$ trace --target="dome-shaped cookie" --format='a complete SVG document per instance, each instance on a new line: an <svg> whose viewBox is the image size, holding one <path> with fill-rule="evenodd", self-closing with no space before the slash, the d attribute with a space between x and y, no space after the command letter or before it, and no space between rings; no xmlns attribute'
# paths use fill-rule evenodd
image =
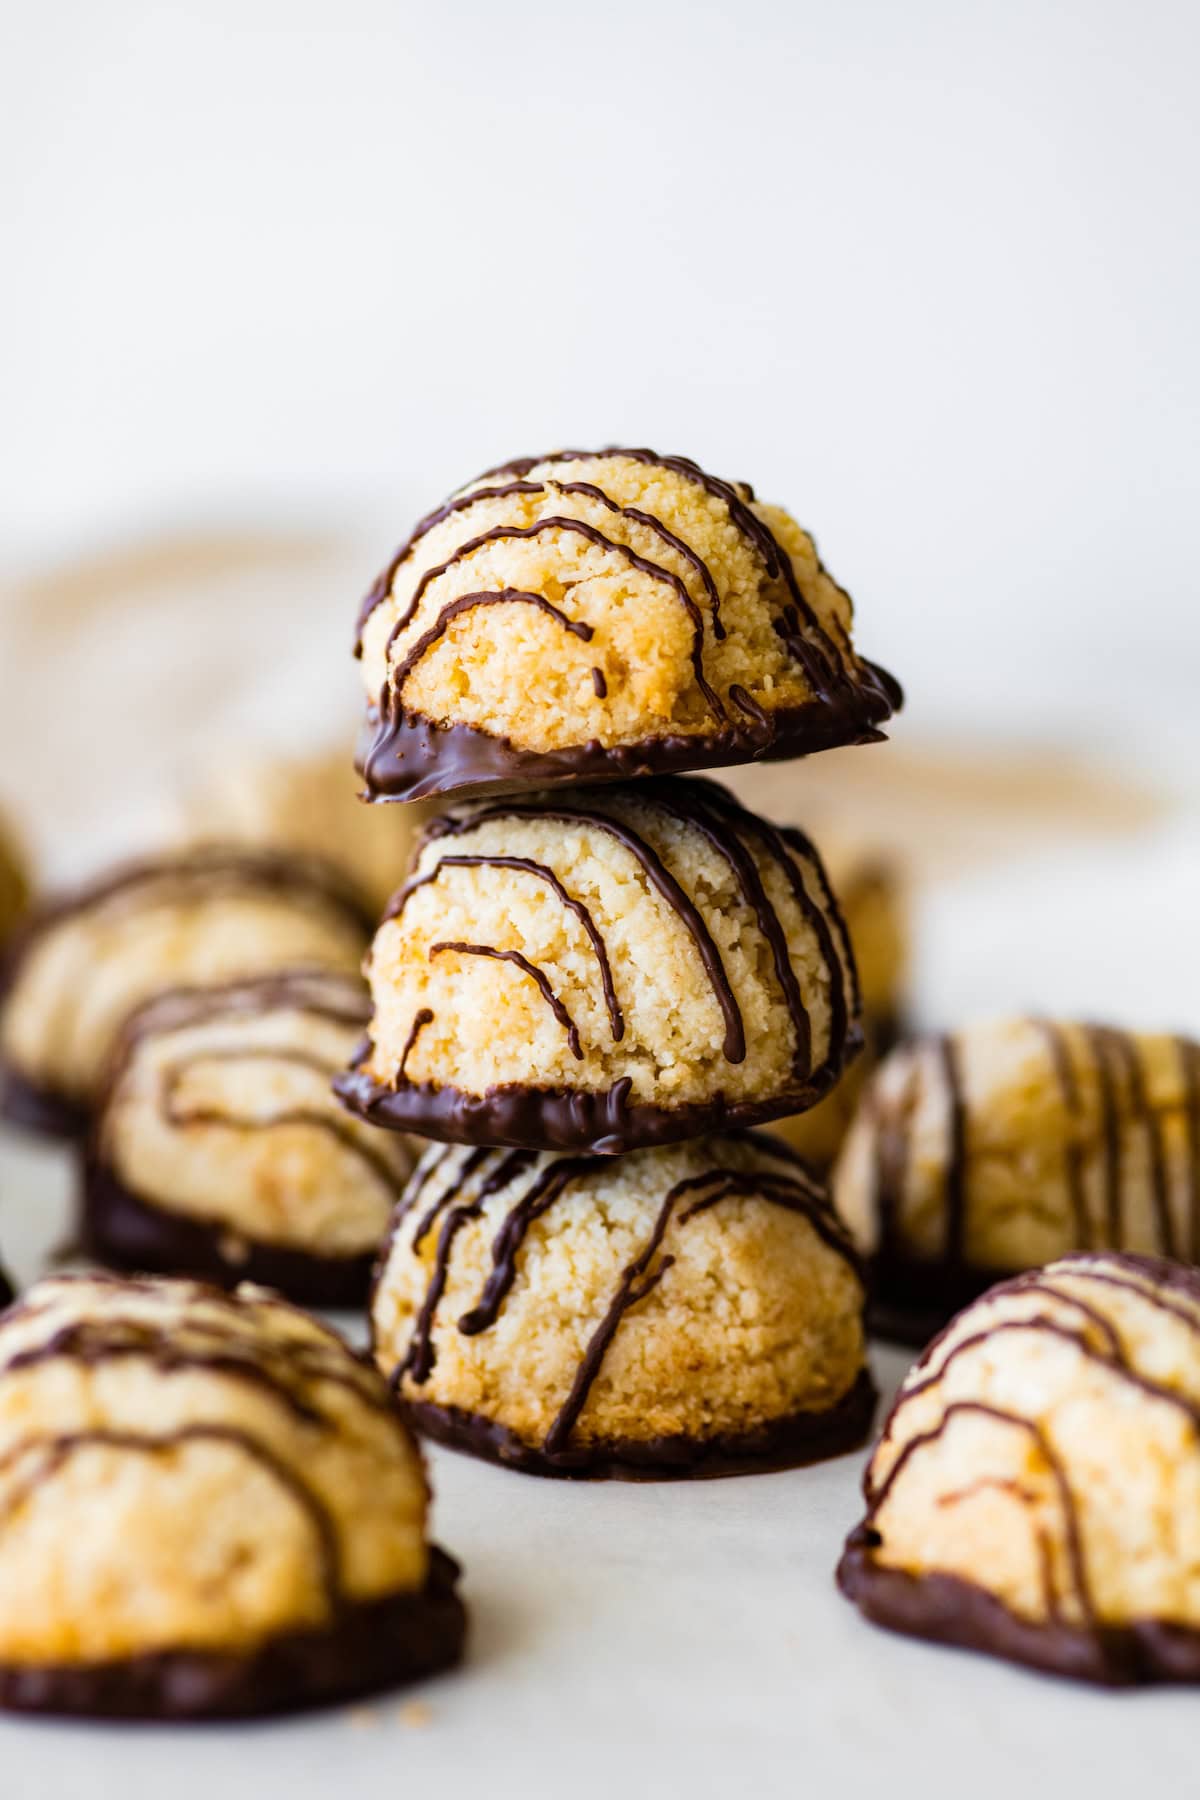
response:
<svg viewBox="0 0 1200 1800"><path fill-rule="evenodd" d="M1103 1682L1200 1680L1200 1274L1163 1260L1115 1255L1079 1255L997 1287L961 1314L908 1375L866 1472L866 1520L851 1536L838 1573L841 1587L869 1618L897 1630L993 1653L1055 1672Z"/></svg>
<svg viewBox="0 0 1200 1800"><path fill-rule="evenodd" d="M4 818L0 814L0 948L6 943L25 911L29 900L29 882L23 855Z"/></svg>
<svg viewBox="0 0 1200 1800"><path fill-rule="evenodd" d="M786 1148L763 1134L748 1133L610 1158L457 1147L431 1148L414 1174L381 1265L372 1307L374 1354L420 1427L443 1441L526 1471L554 1475L602 1475L635 1471L681 1475L765 1462L800 1462L839 1452L861 1441L874 1407L862 1326L863 1289L850 1245L821 1188Z"/></svg>
<svg viewBox="0 0 1200 1800"><path fill-rule="evenodd" d="M857 655L851 643L852 602L822 566L812 539L782 509L757 502L749 486L713 478L688 459L640 449L611 448L518 459L471 482L420 522L377 581L360 612L358 645L370 709L359 759L368 792L375 798L411 798L493 786L540 786L712 767L872 740L901 699L893 679Z"/></svg>
<svg viewBox="0 0 1200 1800"><path fill-rule="evenodd" d="M854 967L838 912L816 853L799 833L777 830L741 808L714 784L667 780L468 806L434 822L373 944L369 971L374 1007L371 1038L359 1067L336 1084L344 1101L376 1123L457 1141L617 1152L797 1111L825 1093L860 1042Z"/></svg>
<svg viewBox="0 0 1200 1800"><path fill-rule="evenodd" d="M32 917L11 960L0 1016L0 1056L3 1106L9 1117L35 1128L73 1134L85 1124L120 1026L137 1006L167 989L210 985L288 967L358 968L373 922L365 903L337 870L313 858L214 847L122 867L105 878L47 905Z"/></svg>
<svg viewBox="0 0 1200 1800"><path fill-rule="evenodd" d="M428 1494L419 1453L374 1370L318 1322L256 1288L230 1296L187 1282L68 1277L42 1281L0 1320L0 1704L14 1709L168 1719L264 1713L320 1703L387 1687L454 1662L462 1650L463 1618L451 1564L425 1541Z"/></svg>
<svg viewBox="0 0 1200 1800"><path fill-rule="evenodd" d="M833 1175L835 1203L870 1261L878 1325L912 1341L923 1341L960 1306L1001 1277L1076 1250L1107 1248L1200 1260L1200 1047L1184 1038L1126 1033L1103 1027L1018 1018L973 1024L949 1036L918 1041L893 1053L872 1081Z"/></svg>
<svg viewBox="0 0 1200 1800"><path fill-rule="evenodd" d="M122 1036L102 1098L86 1163L82 1237L89 1254L114 1267L196 1275L228 1284L244 1278L262 1282L313 1305L353 1305L363 1301L374 1259L415 1158L407 1139L375 1130L344 1112L330 1088L365 1028L370 1006L359 978L336 973L283 973L246 983L166 994L133 1015Z"/></svg>
<svg viewBox="0 0 1200 1800"><path fill-rule="evenodd" d="M216 772L183 803L182 826L191 841L252 844L259 847L315 853L341 866L356 883L378 914L401 882L416 836L433 809L421 806L373 807L362 804L361 784L345 747L308 757L286 758L247 757Z"/></svg>
<svg viewBox="0 0 1200 1800"><path fill-rule="evenodd" d="M902 1034L909 953L907 894L903 878L893 863L876 855L866 856L849 845L832 844L822 835L822 856L839 903L854 953L861 995L864 1051L844 1073L828 1096L807 1112L779 1121L773 1128L819 1171L831 1168L848 1131L869 1075Z"/></svg>

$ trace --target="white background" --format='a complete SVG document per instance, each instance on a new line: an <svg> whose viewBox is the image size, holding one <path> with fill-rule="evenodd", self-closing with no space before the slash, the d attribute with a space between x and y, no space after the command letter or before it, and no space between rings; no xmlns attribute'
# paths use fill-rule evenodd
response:
<svg viewBox="0 0 1200 1800"><path fill-rule="evenodd" d="M8 10L0 105L5 271L0 293L4 444L0 554L19 566L178 521L371 519L382 556L414 511L498 457L568 442L635 441L688 452L793 507L859 600L865 645L907 676L914 718L1178 755L1192 747L1200 645L1194 569L1200 367L1196 101L1200 12L1185 0L609 0L606 4L312 0L41 0Z"/></svg>

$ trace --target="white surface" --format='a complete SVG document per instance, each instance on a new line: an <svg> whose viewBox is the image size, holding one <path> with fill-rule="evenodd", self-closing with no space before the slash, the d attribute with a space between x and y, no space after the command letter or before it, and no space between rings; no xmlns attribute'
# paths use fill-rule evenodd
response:
<svg viewBox="0 0 1200 1800"><path fill-rule="evenodd" d="M793 1472L688 1484L554 1484L435 1451L436 1535L464 1562L473 1626L468 1663L459 1672L371 1705L261 1726L175 1730L0 1720L4 1793L20 1800L261 1800L261 1796L455 1796L462 1800L612 1800L615 1795L723 1800L736 1796L941 1800L1012 1800L1013 1791L1078 1793L1084 1773L1093 1800L1137 1792L1174 1796L1195 1792L1195 1691L1105 1695L1038 1677L990 1660L932 1648L873 1630L835 1593L831 1577L844 1535L859 1515L860 1455ZM70 1158L11 1136L0 1138L0 1239L26 1280L66 1223ZM876 1349L876 1375L889 1393L907 1363L902 1353ZM425 1724L408 1723L401 1707L418 1698L429 1711Z"/></svg>
<svg viewBox="0 0 1200 1800"><path fill-rule="evenodd" d="M0 71L0 207L7 268L0 289L0 385L5 396L0 559L34 561L169 522L368 515L380 563L415 515L490 461L567 442L631 441L685 451L795 508L862 606L865 648L904 675L921 724L979 720L1011 733L1045 723L1089 740L1193 744L1200 633L1194 588L1200 382L1200 237L1194 229L1200 10L1185 0L614 0L602 4L313 0L43 0L12 11Z"/></svg>

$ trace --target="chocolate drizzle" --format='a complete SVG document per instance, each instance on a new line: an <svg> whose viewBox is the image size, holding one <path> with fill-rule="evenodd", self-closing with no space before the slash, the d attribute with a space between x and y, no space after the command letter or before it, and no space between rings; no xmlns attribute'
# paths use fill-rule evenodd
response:
<svg viewBox="0 0 1200 1800"><path fill-rule="evenodd" d="M732 827L729 816L705 805L705 791L699 787L681 797L677 789L665 783L646 783L638 791L638 798L675 820L696 830L728 867L771 952L775 973L786 1007L794 1038L793 1071L796 1079L804 1081L812 1071L812 1046L810 1021L794 970L784 924L768 897L754 861Z"/></svg>
<svg viewBox="0 0 1200 1800"><path fill-rule="evenodd" d="M421 1033L425 1027L434 1022L435 1014L430 1008L422 1007L416 1012L399 1061L397 1071L398 1081L404 1078L407 1063Z"/></svg>
<svg viewBox="0 0 1200 1800"><path fill-rule="evenodd" d="M499 605L521 604L530 606L554 620L568 633L587 643L594 635L592 628L584 622L573 620L559 608L539 594L508 588L499 590L472 593L453 600L443 607L433 625L421 635L394 668L391 679L391 705L397 706L406 680L429 649L443 637L450 623L456 618L468 612Z"/></svg>
<svg viewBox="0 0 1200 1800"><path fill-rule="evenodd" d="M29 916L0 961L0 1004L17 1003L16 991L24 965L43 938L74 917L124 901L130 910L177 898L182 902L263 893L290 907L319 908L360 934L365 945L375 925L373 908L335 864L307 854L208 845L170 857L126 863L100 879L45 902ZM55 1136L80 1137L86 1132L93 1112L93 1097L64 1092L40 1077L35 1079L11 1065L0 1071L0 1115L28 1128ZM278 972L280 981L321 983L328 971L316 967ZM222 994L255 984L232 981L213 985ZM181 988L173 991L184 995L209 990Z"/></svg>
<svg viewBox="0 0 1200 1800"><path fill-rule="evenodd" d="M513 802L486 807L461 818L445 816L430 826L429 837L433 839L460 836L493 819L541 820L560 825L582 825L612 838L631 854L652 887L675 914L691 938L707 974L725 1022L724 1056L731 1063L741 1063L747 1051L741 1011L711 933L699 910L657 852L631 825L606 813L583 805L563 804L552 809ZM680 809L687 807L687 789L682 786L674 790Z"/></svg>
<svg viewBox="0 0 1200 1800"><path fill-rule="evenodd" d="M760 1171L739 1171L716 1167L676 1183L666 1194L645 1247L621 1274L614 1297L589 1341L565 1401L547 1433L542 1450L552 1458L566 1450L608 1350L625 1315L653 1291L676 1259L668 1254L654 1264L679 1201L691 1193L700 1196L677 1217L682 1224L727 1199L739 1196L760 1197L805 1216L822 1241L857 1268L853 1250L830 1208L822 1189L797 1166L788 1178Z"/></svg>
<svg viewBox="0 0 1200 1800"><path fill-rule="evenodd" d="M448 1276L450 1258L456 1236L466 1223L481 1216L486 1199L509 1184L528 1164L523 1152L503 1157L489 1175L472 1201L463 1205L455 1204L462 1189L492 1152L482 1146L472 1151L464 1160L461 1169L417 1227L410 1246L415 1254L438 1214L444 1215L431 1279L405 1358L393 1375L391 1385L396 1388L406 1373L419 1385L428 1379L437 1358L432 1339L436 1316Z"/></svg>
<svg viewBox="0 0 1200 1800"><path fill-rule="evenodd" d="M705 677L703 662L704 623L700 609L680 577L581 520L553 514L527 527L500 525L460 545L448 560L424 572L415 588L409 603L394 625L386 647L389 655L400 637L414 620L424 594L431 584L486 544L499 541L531 539L552 530L581 536L597 548L615 555L643 574L670 587L690 620L693 634L692 665L696 684L718 724L725 722L725 708ZM390 690L392 706L398 706L399 684L394 677ZM506 590L502 598L513 598L512 590ZM481 596L468 596L477 602ZM585 628L589 640L592 631ZM532 600L538 597L521 595Z"/></svg>
<svg viewBox="0 0 1200 1800"><path fill-rule="evenodd" d="M530 874L547 885L565 908L577 918L584 929L596 958L614 1043L620 1041L624 1034L624 1019L617 999L610 962L604 940L588 907L570 895L554 871L547 866L527 857L499 855L473 854L441 856L432 870L413 877L399 890L384 916L385 921L400 917L412 893L437 881L444 869L459 868L496 867Z"/></svg>
<svg viewBox="0 0 1200 1800"><path fill-rule="evenodd" d="M1064 1106L1071 1122L1071 1130L1064 1147L1065 1174L1077 1246L1082 1249L1093 1248L1094 1238L1087 1202L1082 1148L1077 1133L1082 1111L1081 1097L1069 1046L1061 1028L1051 1021L1039 1019L1032 1021L1043 1036L1051 1057Z"/></svg>
<svg viewBox="0 0 1200 1800"><path fill-rule="evenodd" d="M329 1383L373 1410L387 1410L387 1400L369 1365L351 1354L332 1330L322 1327L314 1340L287 1339L280 1345L264 1346L253 1316L264 1305L283 1316L294 1312L278 1297L246 1303L200 1281L182 1280L167 1284L148 1277L123 1277L92 1272L85 1275L57 1275L8 1312L3 1325L51 1317L60 1291L91 1287L109 1295L145 1300L168 1296L207 1304L208 1312L188 1316L185 1329L169 1318L106 1311L94 1317L71 1317L38 1342L0 1360L0 1375L61 1359L91 1367L115 1359L135 1357L165 1376L192 1371L209 1372L262 1389L303 1422L334 1428L337 1413L327 1416L310 1391Z"/></svg>
<svg viewBox="0 0 1200 1800"><path fill-rule="evenodd" d="M956 1047L949 1035L937 1039L937 1050L945 1083L949 1115L948 1126L949 1153L947 1157L944 1191L945 1231L945 1261L952 1280L959 1274L965 1261L967 1147L966 1142L966 1109Z"/></svg>
<svg viewBox="0 0 1200 1800"><path fill-rule="evenodd" d="M509 497L570 496L584 499L653 536L684 564L704 596L704 611L680 574L579 517L556 514L525 524L499 524L462 542L447 559L423 571L390 632L384 654L390 658L434 583L489 543L527 539L548 531L573 533L673 591L691 623L693 679L710 715L710 726L686 736L669 733L632 745L585 744L546 752L521 751L506 740L469 726L443 725L402 708L400 691L411 670L457 612L507 599L537 602L540 597L510 589L451 602L394 669L379 699L379 712L359 761L370 799L413 798L460 789L621 778L634 762L658 773L775 755L805 754L831 744L878 739L878 726L903 703L899 687L886 672L855 656L844 627L826 628L802 592L791 558L747 498L751 491L707 474L690 460L636 448L612 447L598 452L562 451L547 457L514 459L492 479L459 494L422 520L371 589L359 615L355 649L361 655L365 625L377 607L390 597L398 571L430 529L480 503ZM700 486L724 507L730 522L761 563L767 580L782 582L786 597L774 629L813 693L812 704L771 710L736 682L727 697L742 719L731 725L724 703L707 679L704 665L705 609L717 643L726 637L716 579L703 557L653 513L621 504L594 481L526 478L534 466L597 461L615 457L668 471ZM607 698L608 684L602 668L591 669L596 698ZM545 607L570 629L574 627L547 598Z"/></svg>
<svg viewBox="0 0 1200 1800"><path fill-rule="evenodd" d="M185 1106L179 1099L180 1089L196 1070L208 1064L266 1064L304 1068L319 1076L328 1087L341 1066L285 1044L264 1045L213 1044L162 1067L159 1094L161 1120L173 1128L212 1127L244 1134L253 1134L296 1125L328 1136L369 1171L394 1201L404 1186L408 1175L360 1133L353 1132L335 1112L309 1107L285 1107L262 1117L217 1107Z"/></svg>
<svg viewBox="0 0 1200 1800"><path fill-rule="evenodd" d="M518 951L507 950L455 940L433 943L428 952L430 959L447 952L508 963L516 967L534 982L556 1020L565 1030L572 1055L582 1061L583 1052L579 1034L566 1007L555 993L544 972Z"/></svg>

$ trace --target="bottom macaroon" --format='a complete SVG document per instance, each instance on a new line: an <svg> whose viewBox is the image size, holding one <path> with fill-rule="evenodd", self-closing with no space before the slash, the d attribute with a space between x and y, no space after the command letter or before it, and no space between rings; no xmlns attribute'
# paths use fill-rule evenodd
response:
<svg viewBox="0 0 1200 1800"><path fill-rule="evenodd" d="M909 1372L864 1478L867 1514L848 1542L837 1574L840 1587L868 1618L897 1631L998 1655L1046 1671L1109 1685L1200 1680L1200 1272L1153 1258L1107 1254L1072 1256L998 1286L959 1315Z"/></svg>
<svg viewBox="0 0 1200 1800"><path fill-rule="evenodd" d="M416 1426L443 1442L527 1472L561 1476L679 1476L800 1463L854 1448L868 1432L876 1398L866 1365L862 1283L852 1249L820 1186L785 1146L763 1134L747 1133L612 1157L437 1146L425 1154L402 1200L379 1269L371 1311L374 1353Z"/></svg>
<svg viewBox="0 0 1200 1800"><path fill-rule="evenodd" d="M380 1691L453 1664L460 1658L466 1624L452 1561L426 1542L428 1491L420 1454L376 1373L321 1324L261 1290L244 1288L231 1296L190 1282L61 1276L40 1282L0 1319L0 1703L17 1710L165 1720L248 1716L296 1710Z"/></svg>

